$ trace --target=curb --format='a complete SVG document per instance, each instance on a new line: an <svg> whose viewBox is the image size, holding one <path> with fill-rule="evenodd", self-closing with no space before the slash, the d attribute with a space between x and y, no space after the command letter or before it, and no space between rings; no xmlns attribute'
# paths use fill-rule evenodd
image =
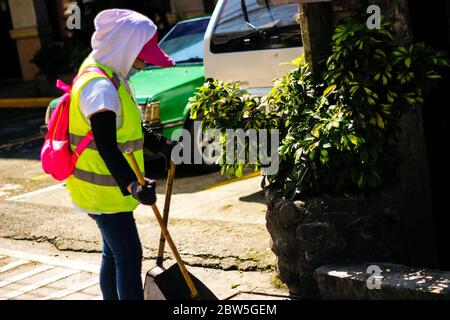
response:
<svg viewBox="0 0 450 320"><path fill-rule="evenodd" d="M9 109L14 108L40 108L47 107L50 102L55 98L52 97L42 97L38 98L12 98L0 99L0 109L7 108Z"/></svg>

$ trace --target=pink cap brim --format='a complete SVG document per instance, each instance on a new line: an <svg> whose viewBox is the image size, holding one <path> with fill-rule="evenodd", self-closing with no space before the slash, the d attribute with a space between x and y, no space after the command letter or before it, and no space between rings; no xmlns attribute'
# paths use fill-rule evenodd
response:
<svg viewBox="0 0 450 320"><path fill-rule="evenodd" d="M169 67L174 65L174 63L170 57L158 46L158 38L156 33L144 46L138 56L139 59L143 60L148 63L159 66L164 67Z"/></svg>

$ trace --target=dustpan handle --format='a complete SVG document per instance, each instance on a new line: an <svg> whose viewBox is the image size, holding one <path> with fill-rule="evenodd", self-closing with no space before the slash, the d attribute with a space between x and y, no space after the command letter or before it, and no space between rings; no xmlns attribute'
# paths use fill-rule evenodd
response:
<svg viewBox="0 0 450 320"><path fill-rule="evenodd" d="M177 249L165 224L157 206L154 203L151 207L157 220L159 224L164 237L166 240L176 260L182 274L189 288L191 295L194 299L199 297L199 293L184 263ZM145 180L143 175L140 170L133 153L133 151L127 150L126 153L129 157L131 166L137 177L140 184L143 185L145 184Z"/></svg>
<svg viewBox="0 0 450 320"><path fill-rule="evenodd" d="M167 228L164 224L163 220L156 204L151 206L155 215L155 216L159 223L162 230L163 235L168 243L175 258L182 274L189 288L191 294L191 298L195 299L199 297L199 293L180 255Z"/></svg>
<svg viewBox="0 0 450 320"><path fill-rule="evenodd" d="M172 192L173 182L175 174L175 169L176 167L173 161L171 159L166 184L166 189L164 206L163 211L163 222L167 228L168 222L169 214L171 198ZM157 258L156 259L156 266L162 266L163 262L165 243L165 238L163 232L161 232Z"/></svg>

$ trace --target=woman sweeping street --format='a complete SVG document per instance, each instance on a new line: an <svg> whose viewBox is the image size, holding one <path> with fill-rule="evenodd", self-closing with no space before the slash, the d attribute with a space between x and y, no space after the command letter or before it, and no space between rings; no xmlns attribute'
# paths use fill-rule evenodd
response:
<svg viewBox="0 0 450 320"><path fill-rule="evenodd" d="M143 292L141 276L142 258L142 250L133 212L139 203L150 205L156 202L156 184L154 180L146 179L146 186L140 185L125 156L126 150L132 150L142 172L144 172L143 148L147 147L154 151L168 154L176 143L152 132L141 124L141 116L131 87L128 82L129 75L143 68L148 63L163 67L170 67L174 62L157 46L157 28L151 20L132 10L113 9L100 12L94 20L95 30L91 41L92 51L80 67L77 79L72 87L71 96L69 129L71 144L75 147L88 132L92 131L94 140L80 156L72 175L68 178L66 183L74 205L94 219L100 230L103 244L100 274L100 287L105 300L130 299L143 299Z"/></svg>

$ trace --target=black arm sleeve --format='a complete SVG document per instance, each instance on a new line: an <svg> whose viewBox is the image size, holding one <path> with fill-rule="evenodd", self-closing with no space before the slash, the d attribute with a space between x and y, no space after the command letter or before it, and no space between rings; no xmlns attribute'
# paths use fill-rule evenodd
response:
<svg viewBox="0 0 450 320"><path fill-rule="evenodd" d="M116 125L116 114L111 111L106 111L97 113L91 116L90 121L95 142L99 153L113 177L116 181L124 196L129 195L127 188L130 183L136 180L136 176L122 153L118 148L117 144Z"/></svg>
<svg viewBox="0 0 450 320"><path fill-rule="evenodd" d="M144 147L154 153L164 153L168 151L169 147L167 143L168 139L163 136L160 134L152 130L148 125L144 124L143 123L142 130L143 128L144 140Z"/></svg>

